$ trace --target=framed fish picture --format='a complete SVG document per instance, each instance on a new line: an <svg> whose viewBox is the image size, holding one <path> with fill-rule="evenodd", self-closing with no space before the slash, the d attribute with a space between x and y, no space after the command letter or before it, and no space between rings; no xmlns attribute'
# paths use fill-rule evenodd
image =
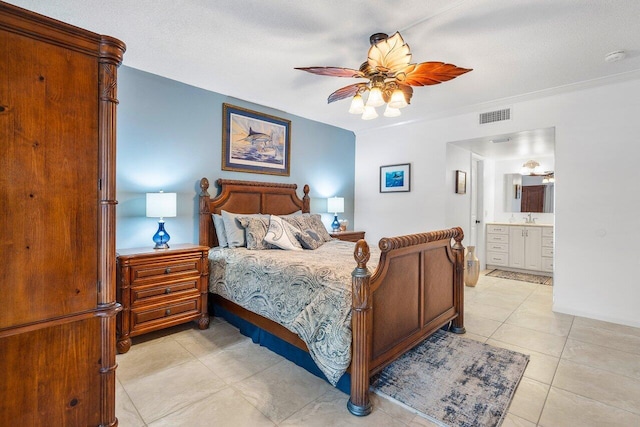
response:
<svg viewBox="0 0 640 427"><path fill-rule="evenodd" d="M403 164L380 166L380 193L397 192L410 192L410 172L411 168L409 163Z"/></svg>
<svg viewBox="0 0 640 427"><path fill-rule="evenodd" d="M222 164L222 170L288 176L290 175L290 129L291 121L224 103L223 108Z"/></svg>

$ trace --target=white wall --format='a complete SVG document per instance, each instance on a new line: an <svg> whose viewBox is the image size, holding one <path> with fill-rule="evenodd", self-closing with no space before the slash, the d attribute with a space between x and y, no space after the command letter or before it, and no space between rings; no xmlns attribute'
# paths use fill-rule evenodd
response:
<svg viewBox="0 0 640 427"><path fill-rule="evenodd" d="M640 216L640 194L636 188L640 178L640 145L637 141L640 134L640 79L624 81L614 81L606 85L578 90L537 99L485 106L471 113L356 134L355 227L366 231L370 244L383 236L425 231L453 225L448 217L447 198L452 197L453 189L447 182L452 173L446 161L446 142L548 127L556 127L556 146L555 165L556 177L554 311L584 316L629 325L640 326L640 288L636 273L640 260L640 228L637 221ZM378 192L378 173L380 165L412 161L413 180L411 193L382 194ZM480 126L477 121L477 113L507 107L512 107L513 120Z"/></svg>

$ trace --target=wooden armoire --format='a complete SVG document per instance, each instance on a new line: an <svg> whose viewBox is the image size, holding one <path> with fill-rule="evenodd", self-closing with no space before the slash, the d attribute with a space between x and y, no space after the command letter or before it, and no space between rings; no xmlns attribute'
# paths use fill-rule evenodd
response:
<svg viewBox="0 0 640 427"><path fill-rule="evenodd" d="M126 46L118 40L97 34L0 2L0 426L117 426L115 411L115 335L116 315L120 308L116 302L115 279L115 184L116 75Z"/></svg>

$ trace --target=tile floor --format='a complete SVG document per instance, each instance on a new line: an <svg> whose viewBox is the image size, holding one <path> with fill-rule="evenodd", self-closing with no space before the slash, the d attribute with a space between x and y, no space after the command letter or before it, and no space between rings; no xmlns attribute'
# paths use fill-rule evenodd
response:
<svg viewBox="0 0 640 427"><path fill-rule="evenodd" d="M350 415L346 409L347 396L299 367L266 349L254 344L226 322L215 318L207 331L200 331L190 323L138 338L128 353L117 356L116 413L121 427L204 426L434 426L429 421L393 403L372 394L374 409L371 415L361 418ZM468 338L530 354L530 361L502 426L640 426L640 329L551 312L552 287L483 276L475 288L465 287L465 324Z"/></svg>

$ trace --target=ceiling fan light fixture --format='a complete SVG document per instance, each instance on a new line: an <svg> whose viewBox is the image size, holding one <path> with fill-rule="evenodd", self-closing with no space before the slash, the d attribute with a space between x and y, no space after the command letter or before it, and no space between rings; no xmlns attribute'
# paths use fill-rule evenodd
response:
<svg viewBox="0 0 640 427"><path fill-rule="evenodd" d="M366 104L367 107L378 107L384 105L384 100L382 95L382 91L378 87L374 87L370 89L368 97Z"/></svg>
<svg viewBox="0 0 640 427"><path fill-rule="evenodd" d="M390 100L388 106L394 109L398 109L406 107L408 105L405 98L404 94L401 89L395 89L393 92Z"/></svg>
<svg viewBox="0 0 640 427"><path fill-rule="evenodd" d="M360 94L356 94L353 98L350 107L348 111L352 114L363 114L365 110L365 107L364 102L361 95Z"/></svg>
<svg viewBox="0 0 640 427"><path fill-rule="evenodd" d="M401 115L401 113L400 109L392 107L390 102L387 106L383 115L386 117L396 117Z"/></svg>
<svg viewBox="0 0 640 427"><path fill-rule="evenodd" d="M370 120L374 119L378 117L378 113L376 111L374 107L366 105L364 108L364 112L362 116L363 121L364 120Z"/></svg>

